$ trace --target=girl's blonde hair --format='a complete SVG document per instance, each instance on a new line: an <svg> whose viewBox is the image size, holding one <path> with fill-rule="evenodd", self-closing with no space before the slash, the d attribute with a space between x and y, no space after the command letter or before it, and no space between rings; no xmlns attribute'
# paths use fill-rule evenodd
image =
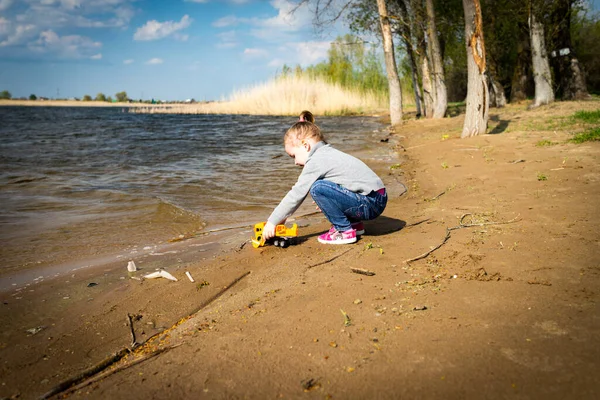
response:
<svg viewBox="0 0 600 400"><path fill-rule="evenodd" d="M313 115L310 111L306 110L305 110L301 112L299 116L300 121L309 121L307 122L315 123L315 120Z"/></svg>
<svg viewBox="0 0 600 400"><path fill-rule="evenodd" d="M326 141L318 126L310 122L305 121L295 122L295 124L287 130L284 136L284 144L291 143L296 143L308 139L314 139L315 142Z"/></svg>

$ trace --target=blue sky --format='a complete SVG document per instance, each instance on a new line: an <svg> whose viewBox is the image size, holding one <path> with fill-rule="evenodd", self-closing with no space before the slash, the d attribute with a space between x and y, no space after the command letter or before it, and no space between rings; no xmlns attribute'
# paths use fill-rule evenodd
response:
<svg viewBox="0 0 600 400"><path fill-rule="evenodd" d="M267 81L281 70L282 65L311 65L325 59L329 43L346 30L341 26L333 26L318 35L312 27L312 12L304 7L289 15L296 2L285 0L53 0L0 0L0 90L9 90L14 98L31 95L67 98L102 93L113 96L117 92L125 90L131 98L174 100L178 99L219 100L237 90Z"/></svg>
<svg viewBox="0 0 600 400"><path fill-rule="evenodd" d="M304 7L289 15L297 0L19 0L0 0L0 90L9 90L14 98L31 95L67 98L102 93L113 96L124 89L131 98L174 100L193 98L197 100L220 100L237 90L267 81L280 71L283 64L308 66L325 59L329 43L347 30L340 25L331 27L316 35L312 25L312 11ZM595 10L599 10L600 0L590 0Z"/></svg>

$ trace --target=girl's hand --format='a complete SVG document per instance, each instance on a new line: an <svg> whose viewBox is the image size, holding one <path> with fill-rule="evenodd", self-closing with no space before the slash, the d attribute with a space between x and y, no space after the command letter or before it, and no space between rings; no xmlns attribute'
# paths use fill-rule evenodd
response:
<svg viewBox="0 0 600 400"><path fill-rule="evenodd" d="M267 222L264 227L263 230L262 236L265 241L275 236L275 230L276 226L270 222Z"/></svg>
<svg viewBox="0 0 600 400"><path fill-rule="evenodd" d="M318 205L315 206L315 207L318 212L322 212ZM314 201L311 203L316 204L316 202Z"/></svg>

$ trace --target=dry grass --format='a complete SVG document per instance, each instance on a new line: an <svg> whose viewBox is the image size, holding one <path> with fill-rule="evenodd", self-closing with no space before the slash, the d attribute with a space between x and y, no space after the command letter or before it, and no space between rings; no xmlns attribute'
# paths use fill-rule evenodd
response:
<svg viewBox="0 0 600 400"><path fill-rule="evenodd" d="M306 108L319 115L338 115L368 113L385 111L389 106L387 97L372 93L363 94L343 89L341 86L327 83L323 81L300 77L288 77L273 80L269 82L234 92L226 101L199 104L181 105L168 105L157 107L135 109L135 112L160 113L194 113L229 114L280 115L295 115Z"/></svg>

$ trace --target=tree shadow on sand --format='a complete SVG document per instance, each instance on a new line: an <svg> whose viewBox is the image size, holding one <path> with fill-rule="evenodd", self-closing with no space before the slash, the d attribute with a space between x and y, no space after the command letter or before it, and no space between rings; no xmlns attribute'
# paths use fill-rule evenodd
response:
<svg viewBox="0 0 600 400"><path fill-rule="evenodd" d="M497 116L491 116L489 121L497 122L497 124L490 132L489 130L489 134L500 134L504 132L508 128L510 121L508 120L502 120Z"/></svg>

